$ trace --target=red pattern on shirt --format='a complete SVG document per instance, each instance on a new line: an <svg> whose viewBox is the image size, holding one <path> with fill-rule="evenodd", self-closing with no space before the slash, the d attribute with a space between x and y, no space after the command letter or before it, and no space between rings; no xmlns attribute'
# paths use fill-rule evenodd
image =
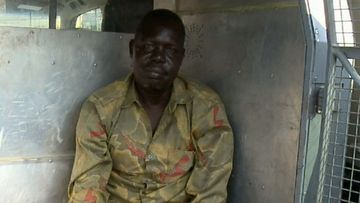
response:
<svg viewBox="0 0 360 203"><path fill-rule="evenodd" d="M216 105L213 109L213 121L215 126L218 127L222 127L224 122L223 120L219 119L217 119L217 116L219 111L219 107L217 106Z"/></svg>
<svg viewBox="0 0 360 203"><path fill-rule="evenodd" d="M140 158L144 158L143 159L146 157L146 153L142 150L136 147L135 146L133 142L126 136L123 137L125 137L125 141L128 149L131 153L131 154Z"/></svg>
<svg viewBox="0 0 360 203"><path fill-rule="evenodd" d="M164 182L169 178L180 176L181 176L186 173L185 172L182 167L182 166L187 164L190 160L189 156L188 155L184 155L176 164L173 171L169 173L161 172L159 176L161 182Z"/></svg>
<svg viewBox="0 0 360 203"><path fill-rule="evenodd" d="M84 201L86 202L95 203L97 202L97 198L96 197L93 193L93 190L91 189L89 189L85 197Z"/></svg>
<svg viewBox="0 0 360 203"><path fill-rule="evenodd" d="M94 129L94 131L90 131L90 136L93 137L101 137L105 135L104 126L100 123L97 125L99 126L99 130L95 131Z"/></svg>
<svg viewBox="0 0 360 203"><path fill-rule="evenodd" d="M101 137L105 135L105 133L102 129L102 131L90 131L90 136L93 137Z"/></svg>

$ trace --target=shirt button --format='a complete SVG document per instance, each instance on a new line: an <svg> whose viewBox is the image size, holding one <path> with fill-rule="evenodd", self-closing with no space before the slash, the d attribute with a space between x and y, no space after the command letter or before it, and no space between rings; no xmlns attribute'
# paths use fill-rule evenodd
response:
<svg viewBox="0 0 360 203"><path fill-rule="evenodd" d="M149 161L154 160L154 155L150 154L147 156L147 158Z"/></svg>

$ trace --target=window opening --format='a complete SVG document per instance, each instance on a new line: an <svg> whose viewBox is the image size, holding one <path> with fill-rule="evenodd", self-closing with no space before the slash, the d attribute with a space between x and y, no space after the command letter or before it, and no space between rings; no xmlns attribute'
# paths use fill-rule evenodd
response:
<svg viewBox="0 0 360 203"><path fill-rule="evenodd" d="M49 4L48 0L42 0L44 1L38 0L39 1L33 0L12 1L8 0L0 0L0 26L24 27L39 28L49 28Z"/></svg>
<svg viewBox="0 0 360 203"><path fill-rule="evenodd" d="M95 31L101 31L102 20L103 18L102 13L100 8L98 8L93 10L92 10L85 13L77 17L75 28L80 29L85 29Z"/></svg>

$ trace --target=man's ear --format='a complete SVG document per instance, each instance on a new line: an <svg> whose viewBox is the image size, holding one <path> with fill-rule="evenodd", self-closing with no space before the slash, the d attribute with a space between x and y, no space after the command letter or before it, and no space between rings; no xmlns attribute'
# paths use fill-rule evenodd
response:
<svg viewBox="0 0 360 203"><path fill-rule="evenodd" d="M134 51L134 39L132 39L131 41L130 39L129 46L129 52L131 59L133 57Z"/></svg>

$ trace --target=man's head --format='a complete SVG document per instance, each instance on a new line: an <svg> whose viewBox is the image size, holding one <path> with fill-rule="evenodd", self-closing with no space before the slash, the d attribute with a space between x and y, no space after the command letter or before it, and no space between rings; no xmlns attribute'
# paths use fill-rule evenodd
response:
<svg viewBox="0 0 360 203"><path fill-rule="evenodd" d="M132 58L134 76L137 87L148 91L159 92L169 90L173 82L176 77L183 60L184 54L184 47L185 31L183 23L179 17L174 13L168 10L162 9L150 11L142 20L138 26L135 36L135 39L130 41L130 54Z"/></svg>

